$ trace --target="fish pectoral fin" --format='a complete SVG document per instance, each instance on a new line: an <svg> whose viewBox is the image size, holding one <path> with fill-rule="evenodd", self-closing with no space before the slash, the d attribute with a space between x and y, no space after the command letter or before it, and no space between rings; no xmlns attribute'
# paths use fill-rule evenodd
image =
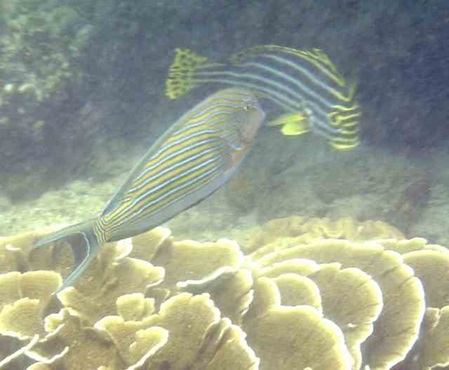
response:
<svg viewBox="0 0 449 370"><path fill-rule="evenodd" d="M301 135L308 132L310 129L307 124L306 126L305 126L298 122L292 122L287 124L282 127L281 132L284 135L288 136L292 136Z"/></svg>
<svg viewBox="0 0 449 370"><path fill-rule="evenodd" d="M296 113L290 113L284 114L280 116L274 120L269 122L267 125L271 127L276 126L282 126L281 131L283 135L289 136L296 135L300 135L310 131L309 121L307 113L294 112Z"/></svg>

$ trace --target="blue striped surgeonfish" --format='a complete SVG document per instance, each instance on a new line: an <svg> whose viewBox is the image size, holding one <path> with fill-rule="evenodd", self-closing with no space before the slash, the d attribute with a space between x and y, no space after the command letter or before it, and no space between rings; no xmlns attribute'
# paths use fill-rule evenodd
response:
<svg viewBox="0 0 449 370"><path fill-rule="evenodd" d="M242 88L229 88L211 95L177 120L150 148L98 217L63 229L45 236L37 242L36 247L41 247L50 243L61 241L70 241L72 237L82 238L83 243L72 247L75 261L74 268L59 290L71 285L82 273L104 243L115 241L140 234L157 226L204 199L218 189L231 177L249 149L264 119L265 115L258 102L252 93Z"/></svg>
<svg viewBox="0 0 449 370"><path fill-rule="evenodd" d="M301 50L273 45L262 45L247 49L234 55L226 63L214 63L188 49L176 49L174 61L170 68L166 86L166 95L174 100L196 86L207 83L218 83L243 87L254 91L256 95L271 100L286 113L269 123L270 126L281 125L283 135L298 135L309 130L326 138L333 147L340 150L350 149L358 145L358 131L361 113L358 105L355 100L355 84L348 83L325 53L318 49L308 50Z"/></svg>

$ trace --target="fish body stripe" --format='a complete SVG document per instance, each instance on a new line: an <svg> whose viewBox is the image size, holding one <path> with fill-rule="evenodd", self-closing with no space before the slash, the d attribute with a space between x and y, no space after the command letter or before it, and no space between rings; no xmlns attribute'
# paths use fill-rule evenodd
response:
<svg viewBox="0 0 449 370"><path fill-rule="evenodd" d="M301 110L306 102L315 101L317 106L321 106L322 110L330 110L334 106L338 104L346 104L349 100L349 98L319 79L310 71L292 62L288 62L290 67L295 66L295 71L301 74L298 76L285 72L281 69L260 63L252 62L247 62L238 67L230 70L202 72L199 70L195 75L194 81L198 83L211 82L221 82L230 83L247 87L261 91L269 98L273 96L290 110L294 111ZM245 70L244 66L249 67ZM269 74L264 75L264 72ZM305 79L308 83L304 82Z"/></svg>
<svg viewBox="0 0 449 370"><path fill-rule="evenodd" d="M171 185L164 188L158 189L159 190L157 194L149 199L153 191L149 191L149 194L145 193L133 201L134 210L136 215L140 214L141 212L158 203L168 198L170 200L179 191L184 189L189 186L195 185L195 182L205 179L211 174L218 172L223 167L217 162L216 158L212 158L199 164L195 167L175 177L172 182L168 183Z"/></svg>
<svg viewBox="0 0 449 370"><path fill-rule="evenodd" d="M106 230L105 233L105 237L109 240L117 240L116 235L120 233L124 229L131 227L137 223L141 222L142 219L147 219L148 228L150 228L159 225L160 223L156 221L159 212L163 213L166 210L177 203L185 200L201 187L205 187L220 177L221 173L217 172L212 177L210 173L203 173L201 178L196 180L195 186L187 187L190 184L185 184L183 188L178 190L183 190L179 194L175 194L165 202L164 207L160 208L157 211L153 210L151 214L147 208L151 205L145 205L138 214L131 215L126 219L119 223L104 225ZM141 212L145 211L145 213Z"/></svg>
<svg viewBox="0 0 449 370"><path fill-rule="evenodd" d="M276 75L284 80L280 83L292 82L301 90L310 85L315 87L318 90L313 94L317 96L325 95L329 95L340 101L347 102L352 99L347 90L347 85L343 77L336 71L335 66L331 64L333 68L329 70L329 58L325 64L322 58L311 57L312 53L304 52L291 53L290 51L282 50L282 52L274 53L262 53L251 58L243 58L236 67L241 68L252 65L261 68L266 68L270 70L270 75L266 78L277 78L271 74L277 71L281 73Z"/></svg>
<svg viewBox="0 0 449 370"><path fill-rule="evenodd" d="M74 235L82 236L86 248L73 248L74 267L58 290L64 289L74 283L82 274L104 244L140 234L157 226L204 199L220 188L233 173L252 143L264 119L265 115L252 92L239 88L231 88L215 93L182 116L156 141L131 172L128 178L106 205L102 213L98 217L64 228L39 239L36 248L67 239ZM60 248L56 243L55 248Z"/></svg>
<svg viewBox="0 0 449 370"><path fill-rule="evenodd" d="M126 222L135 222L144 217L154 216L159 211L164 209L173 203L180 200L198 188L210 182L222 173L221 166L216 163L212 159L198 166L197 171L192 170L178 178L179 183L173 186L162 189L160 197L152 197L152 200L147 199L145 194L138 199L138 203L134 203L134 207L126 209L126 212L122 213L120 217L113 214L110 222L106 220L106 234L113 235L115 231L122 227L126 227Z"/></svg>
<svg viewBox="0 0 449 370"><path fill-rule="evenodd" d="M323 90L321 91L327 91L328 93L336 98L346 102L351 98L347 96L344 96L341 92L342 88L345 87L344 81L332 79L338 85L333 88L332 84L324 82L322 78L320 79L314 71L309 69L304 66L284 58L273 55L267 55L266 58L271 59L277 62L281 65L290 67L297 72L299 76L304 77L314 85ZM282 78L287 78L294 84L298 86L298 80L291 77L290 78L288 74L282 73ZM300 87L306 85L306 82L303 82ZM276 70L276 68L271 67L272 70ZM263 66L263 64L259 63L258 64Z"/></svg>
<svg viewBox="0 0 449 370"><path fill-rule="evenodd" d="M312 129L323 136L330 138L337 136L341 133L338 127L329 124L326 118L328 112L334 109L335 105L342 102L337 100L333 101L325 101L323 97L315 94L319 101L305 95L299 95L299 93L292 90L288 91L296 96L290 96L284 92L289 88L272 80L248 73L244 74L233 72L219 72L205 79L200 71L195 79L198 83L212 82L216 82L249 88L262 93L262 96L278 104L288 111L292 112L303 111L308 108L318 117L322 117L322 119L317 118L311 120Z"/></svg>
<svg viewBox="0 0 449 370"><path fill-rule="evenodd" d="M138 175L133 183L137 186L148 178L147 173L155 170L167 162L170 161L176 160L179 155L197 146L208 142L207 141L207 137L219 134L222 129L204 129L204 118L203 116L203 121L190 125L186 128L178 131L169 139L167 144L157 151L153 157L147 163L144 170ZM218 126L223 123L226 117L219 117L220 113L214 113L213 115L208 117L208 126ZM211 122L215 119L215 123ZM202 137L205 141L201 141Z"/></svg>
<svg viewBox="0 0 449 370"><path fill-rule="evenodd" d="M255 91L257 95L269 99L289 112L309 112L311 130L331 140L341 138L345 140L349 138L357 140L358 126L360 118L360 108L354 101L355 90L353 85L349 85L326 54L318 49L308 50L300 50L272 45L264 45L251 48L236 54L230 58L230 64L207 63L207 59L194 55L190 57L191 72L184 68L182 63L177 64L169 78L173 81L178 80L182 81L184 73L189 74L190 85L186 86L187 90L200 84L207 83L221 83L229 85L240 86ZM354 115L350 118L341 111L345 110L354 110ZM185 50L182 55L192 55L191 51ZM348 126L354 127L352 131L346 130ZM200 58L202 62L196 63Z"/></svg>
<svg viewBox="0 0 449 370"><path fill-rule="evenodd" d="M197 77L196 82L205 83L211 82L216 83L231 84L236 86L240 86L254 90L262 93L262 96L272 101L286 110L290 112L303 111L309 107L318 117L323 117L320 119L312 120L312 128L327 138L338 136L339 130L335 127L328 124L326 117L328 112L324 110L322 106L310 101L304 99L296 100L274 90L256 83L247 82L246 80L242 79L240 74L231 72L220 72L209 78ZM199 71L198 76L203 75ZM317 125L318 121L321 123Z"/></svg>
<svg viewBox="0 0 449 370"><path fill-rule="evenodd" d="M199 158L205 154L207 154L215 150L215 148L208 148L207 145L210 141L205 140L194 145L200 149L196 154L191 154L191 157L185 158L181 160L177 161L171 166L167 166L161 170L157 172L154 176L146 176L143 182L131 188L128 193L133 194L140 189L148 185L150 181L153 181L161 179L162 182L166 179L170 179L171 173L170 171L179 169L182 170L189 161L193 161ZM183 153L182 151L171 154L175 158ZM184 150L190 150L193 148L187 148Z"/></svg>
<svg viewBox="0 0 449 370"><path fill-rule="evenodd" d="M188 126L179 131L182 132L187 129L194 126L193 122L197 122L197 119L201 124L205 118L209 119L213 118L212 112L223 114L228 114L240 108L238 104L234 104L231 102L226 102L226 104L221 103L210 106L206 106L204 109L197 113L192 115ZM210 125L210 123L207 124Z"/></svg>
<svg viewBox="0 0 449 370"><path fill-rule="evenodd" d="M107 239L106 241L107 238L105 230L105 226L100 217L93 224L93 228L95 237L96 237L99 244L103 244L106 243Z"/></svg>
<svg viewBox="0 0 449 370"><path fill-rule="evenodd" d="M264 45L262 46L257 46L246 50L231 57L231 61L238 63L241 63L250 58L264 57L268 57L281 54L284 57L291 57L295 60L299 58L310 64L321 72L338 85L343 87L346 83L342 75L338 71L336 67L325 53L318 49L308 50L303 50L280 46L274 45Z"/></svg>
<svg viewBox="0 0 449 370"><path fill-rule="evenodd" d="M178 180L191 171L195 170L199 166L213 160L217 160L222 154L219 150L217 154L217 148L213 148L193 156L190 156L190 152L188 158L184 158L182 165L177 165L177 163L168 168L169 174L161 178L149 179L146 186L142 187L136 191L129 191L127 193L134 203L138 202L142 195L149 196L153 193L155 193L167 187L171 187L175 185L177 180Z"/></svg>
<svg viewBox="0 0 449 370"><path fill-rule="evenodd" d="M215 147L214 149L193 160L191 159L189 151L183 158L185 162L184 166L173 171L173 167L168 167L168 169L170 176L164 179L165 181L161 183L161 179L153 180L152 173L148 173L150 181L138 192L134 191L132 192L128 191L124 196L123 202L111 213L105 216L105 220L119 220L123 218L123 215L132 214L138 210L139 206L144 198L148 201L155 197L155 202L160 201L160 206L164 206L162 194L182 183L183 180L194 171L197 171L196 176L202 170L202 166L195 167L205 161L207 165L213 161L217 162L218 161L223 150L219 150ZM154 173L157 174L157 168L156 166ZM153 193L153 197L149 198Z"/></svg>
<svg viewBox="0 0 449 370"><path fill-rule="evenodd" d="M344 78L340 75L336 69L335 64L334 66L326 56L326 62L324 62L322 58L318 58L310 52L304 52L302 53L297 53L296 55L303 59L307 61L321 72L337 85L343 88L346 84Z"/></svg>
<svg viewBox="0 0 449 370"><path fill-rule="evenodd" d="M239 129L233 126L231 115L237 111L243 111L242 102L247 101L254 104L255 98L242 100L240 96L231 95L228 97L223 94L221 98L207 104L201 104L181 119L181 124L175 125L171 132L155 151L138 166L138 171L129 180L124 190L119 192L120 198L113 203L101 217L99 231L105 234L108 240L125 230L129 225L139 223L141 219L157 218L158 213L166 209L201 188L215 181L235 165L241 158L239 151L244 152L244 148L237 144L239 137Z"/></svg>
<svg viewBox="0 0 449 370"><path fill-rule="evenodd" d="M131 189L139 186L148 179L148 174L154 175L154 171L167 164L167 167L170 168L169 165L183 154L188 151L208 142L208 134L213 134L219 131L217 130L204 130L196 133L192 135L183 137L175 141L171 142L167 146L162 152L158 153L148 161L143 170L136 178L133 182Z"/></svg>
<svg viewBox="0 0 449 370"><path fill-rule="evenodd" d="M238 71L224 71L204 72L198 71L195 75L194 81L197 83L217 82L229 85L241 86L252 89L258 92L262 92L263 97L279 102L279 104L289 109L296 109L298 105L302 103L302 100L299 102L292 98L281 93L272 87L279 87L281 90L286 88L273 81L267 81L259 76L258 75L244 74L237 70ZM259 84L257 82L266 82L267 86Z"/></svg>
<svg viewBox="0 0 449 370"><path fill-rule="evenodd" d="M269 77L273 77L273 80L269 78L259 78L259 81L269 84L267 83L273 82L275 77L281 78L281 82L276 82L275 87L280 88L285 92L292 95L297 100L293 100L301 104L305 101L315 101L317 105L322 105L326 109L330 109L335 103L335 99L333 101L325 96L324 92L330 92L336 95L339 94L335 91L331 92L331 89L327 87L323 88L324 83L316 83L316 87L323 89L319 91L313 90L309 84L303 82L299 79L296 79L285 73L274 68L258 63L249 63L255 70L259 69L270 73ZM255 78L254 74L244 74L242 77ZM305 71L304 76L310 75L309 71ZM296 103L296 109L299 108L298 103ZM293 87L289 87L288 84L293 85Z"/></svg>
<svg viewBox="0 0 449 370"><path fill-rule="evenodd" d="M220 125L229 113L228 113L222 109L226 106L222 106L220 111L208 115L210 108L205 109L200 115L196 114L190 122L194 123L182 128L173 134L173 135L168 141L168 143L158 150L154 155L153 160L148 162L144 171L135 179L137 180L145 175L149 171L154 170L154 166L158 166L164 162L172 158L170 155L164 156L163 155L170 151L176 153L179 145L181 145L187 141L208 133L213 134L217 133L218 129L207 129L203 128L205 119L207 119L208 127ZM227 108L232 108L236 109L238 108L228 104Z"/></svg>

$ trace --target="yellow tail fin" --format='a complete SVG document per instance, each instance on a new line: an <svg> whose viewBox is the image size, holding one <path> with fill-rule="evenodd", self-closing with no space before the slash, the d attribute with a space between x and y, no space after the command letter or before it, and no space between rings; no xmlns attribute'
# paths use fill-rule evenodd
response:
<svg viewBox="0 0 449 370"><path fill-rule="evenodd" d="M169 69L168 77L166 83L166 89L165 94L172 99L176 99L183 95L198 85L194 81L193 77L197 68L210 64L206 57L200 56L191 50L183 48L177 48L175 51L175 57L173 62Z"/></svg>

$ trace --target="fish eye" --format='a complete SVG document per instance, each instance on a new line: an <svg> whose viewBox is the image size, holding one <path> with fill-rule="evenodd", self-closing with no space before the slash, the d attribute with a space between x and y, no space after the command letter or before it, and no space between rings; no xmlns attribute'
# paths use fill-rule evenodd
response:
<svg viewBox="0 0 449 370"><path fill-rule="evenodd" d="M246 111L248 111L252 109L253 107L251 105L247 104L243 106L243 110Z"/></svg>

